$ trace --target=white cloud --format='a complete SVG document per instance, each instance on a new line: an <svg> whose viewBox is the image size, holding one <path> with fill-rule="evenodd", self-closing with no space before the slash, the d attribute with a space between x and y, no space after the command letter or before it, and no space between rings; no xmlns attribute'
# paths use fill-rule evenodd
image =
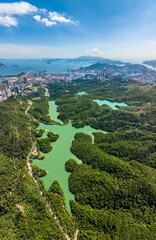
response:
<svg viewBox="0 0 156 240"><path fill-rule="evenodd" d="M1 16L0 17L0 25L2 25L6 27L15 26L19 25L18 24L16 19L12 17L8 16L3 16L5 17Z"/></svg>
<svg viewBox="0 0 156 240"><path fill-rule="evenodd" d="M46 18L42 18L44 19L41 19L41 22L47 26L51 26L56 25L58 24L55 22L50 21Z"/></svg>
<svg viewBox="0 0 156 240"><path fill-rule="evenodd" d="M2 25L6 27L17 26L18 24L18 22L16 18L11 16L14 15L24 15L33 13L38 11L38 8L34 6L27 2L16 2L12 3L0 3L0 25Z"/></svg>
<svg viewBox="0 0 156 240"><path fill-rule="evenodd" d="M85 54L92 55L98 55L103 54L103 51L98 49L98 47L94 47L94 48L86 50L85 53Z"/></svg>
<svg viewBox="0 0 156 240"><path fill-rule="evenodd" d="M32 17L37 21L42 23L46 25L45 26L49 27L50 26L56 25L58 24L54 21L51 21L47 18L42 18L42 20L40 15L37 15Z"/></svg>
<svg viewBox="0 0 156 240"><path fill-rule="evenodd" d="M84 50L83 49L89 44L83 45L79 44L75 49L75 44L66 44L66 47L58 45L57 48L55 45L55 47L51 45L47 46L40 46L36 44L34 45L7 44L4 44L0 43L0 58L56 58L65 58L76 57L80 56L84 54ZM144 60L153 59L155 58L156 54L156 41L151 42L145 41L139 42L134 44L131 44L131 40L129 43L125 43L120 41L118 42L114 39L113 38L113 42L107 41L109 42L102 44L104 45L100 45L103 50L104 48L104 54L102 55L103 57L116 60L116 59L124 61L140 62Z"/></svg>
<svg viewBox="0 0 156 240"><path fill-rule="evenodd" d="M41 20L41 16L39 15L35 15L37 16L33 16L33 17L35 20L40 22Z"/></svg>
<svg viewBox="0 0 156 240"><path fill-rule="evenodd" d="M62 15L56 12L51 12L50 10L49 15L49 19L50 17L51 21L61 22L59 23L65 23L78 24L78 21L75 22L68 18L69 19L66 18Z"/></svg>
<svg viewBox="0 0 156 240"><path fill-rule="evenodd" d="M21 1L22 2L6 3L0 3L0 15L20 15L29 14L35 12L39 11L38 10L38 8L34 6L27 2Z"/></svg>
<svg viewBox="0 0 156 240"><path fill-rule="evenodd" d="M40 12L46 15L47 15L49 16L45 18L41 18L41 15L37 15L32 17L37 21L42 23L46 26L48 27L50 26L57 25L57 23L65 23L69 24L67 23L76 24L76 26L79 22L77 21L75 22L68 18L68 19L66 18L62 15L56 12L51 12L51 11L49 12L45 9L40 9Z"/></svg>
<svg viewBox="0 0 156 240"><path fill-rule="evenodd" d="M18 24L18 19L12 16L16 15L20 16L24 15L36 13L39 13L43 16L37 15L33 16L33 17L36 21L40 22L46 26L48 27L50 26L57 25L57 23L67 23L76 24L76 25L80 22L76 21L75 22L68 18L65 18L63 14L60 14L56 12L49 11L43 8L44 9L40 9L33 5L27 2L21 1L22 2L6 3L0 3L0 25L2 25L6 27L17 26Z"/></svg>

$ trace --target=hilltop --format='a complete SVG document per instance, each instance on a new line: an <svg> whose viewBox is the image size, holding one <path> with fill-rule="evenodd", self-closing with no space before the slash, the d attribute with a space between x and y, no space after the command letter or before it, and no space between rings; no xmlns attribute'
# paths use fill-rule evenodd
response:
<svg viewBox="0 0 156 240"><path fill-rule="evenodd" d="M143 64L151 65L152 67L156 67L156 60L150 60L148 61L144 61Z"/></svg>

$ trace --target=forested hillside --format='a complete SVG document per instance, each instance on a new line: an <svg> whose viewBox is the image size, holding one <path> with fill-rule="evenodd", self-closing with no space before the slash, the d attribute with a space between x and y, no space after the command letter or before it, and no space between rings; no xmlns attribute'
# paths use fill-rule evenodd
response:
<svg viewBox="0 0 156 240"><path fill-rule="evenodd" d="M49 115L48 99L44 95L44 90L39 88L37 93L33 93L26 97L14 96L4 102L0 103L0 208L0 239L9 240L27 239L40 240L47 239L51 240L66 239L64 232L60 230L58 223L48 209L51 208L64 230L70 238L75 240L73 235L78 228L78 239L83 240L148 240L156 240L156 134L155 130L156 120L156 87L150 84L143 85L133 81L124 82L118 79L104 81L80 79L70 84L62 83L48 84L50 100L55 100L58 106L59 118L66 124L72 122L73 127L79 128L89 125L95 129L105 130L106 134L97 132L90 135L77 133L74 140L71 144L71 152L83 162L79 164L73 159L66 159L65 170L71 173L69 177L69 188L76 198L70 201L72 216L67 212L64 194L57 180L51 183L50 189L46 191L41 177L47 175L46 171L33 166L33 173L44 196L42 196L34 180L31 176L27 164L27 157L32 147L32 140L30 136L30 125L31 123L32 137L38 149L38 159L44 161L44 157L40 157L40 151L45 153L52 151L51 142L59 141L59 135L50 132L44 140L40 139L45 130L36 131L39 121L48 124L54 124ZM107 100L114 102L125 102L128 106L114 110L106 105L99 106L93 99ZM86 91L87 95L76 95L82 91ZM32 104L27 114L28 104L31 99ZM31 154L31 161L36 157ZM45 197L49 205L45 204Z"/></svg>
<svg viewBox="0 0 156 240"><path fill-rule="evenodd" d="M75 195L75 201L71 200L71 205L72 213L76 218L78 222L80 231L79 235L79 239L126 239L138 240L147 239L151 240L156 238L156 172L156 136L155 132L156 118L156 87L149 84L143 85L133 81L123 82L119 79L102 82L96 81L79 81L72 85L53 86L49 86L51 97L57 97L58 111L60 112L59 118L66 123L71 120L73 125L78 128L88 125L96 129L107 131L107 134L99 133L93 133L94 137L94 143L90 136L82 133L75 135L75 139L72 143L71 152L82 160L82 164L78 164L75 160L71 159L66 162L66 170L71 173L69 180L70 191ZM106 105L99 106L93 99L101 99L127 103L128 107L119 107L119 110L113 110ZM78 96L76 93L80 91L86 91L89 95Z"/></svg>
<svg viewBox="0 0 156 240"><path fill-rule="evenodd" d="M39 190L28 172L26 162L26 158L32 146L29 130L30 126L29 118L26 116L25 112L27 105L27 98L23 98L16 96L18 97L12 97L7 101L0 104L0 180L0 239L7 240L30 239L34 240L53 239L66 239L59 228L57 223L50 213L44 201L39 192ZM36 127L36 122L32 123L34 131Z"/></svg>

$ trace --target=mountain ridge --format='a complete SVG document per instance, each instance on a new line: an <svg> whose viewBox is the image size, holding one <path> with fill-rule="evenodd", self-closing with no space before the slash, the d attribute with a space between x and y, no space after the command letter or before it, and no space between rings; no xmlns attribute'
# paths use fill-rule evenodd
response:
<svg viewBox="0 0 156 240"><path fill-rule="evenodd" d="M49 64L54 61L73 61L77 62L82 61L82 62L84 61L88 61L98 63L103 63L114 64L118 64L120 65L125 64L125 63L118 60L113 60L101 57L95 56L84 56L86 55L75 58L53 58L45 59L45 61Z"/></svg>

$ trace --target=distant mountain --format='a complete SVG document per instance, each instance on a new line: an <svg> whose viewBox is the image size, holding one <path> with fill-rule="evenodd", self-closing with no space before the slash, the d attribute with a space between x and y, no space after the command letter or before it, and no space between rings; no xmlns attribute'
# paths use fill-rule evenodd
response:
<svg viewBox="0 0 156 240"><path fill-rule="evenodd" d="M95 57L91 56L81 56L79 57L71 60L76 61L89 61L97 63L103 63L116 64L120 64L118 65L124 64L123 62L116 60L112 60L96 56Z"/></svg>
<svg viewBox="0 0 156 240"><path fill-rule="evenodd" d="M116 71L122 73L132 74L136 74L140 73L145 74L149 72L153 72L146 67L142 65L138 64L130 64L126 63L125 65L118 66L114 64L102 63L97 63L95 64L94 64L88 67L87 67L83 69L92 70L100 70L111 71L109 72L114 71Z"/></svg>
<svg viewBox="0 0 156 240"><path fill-rule="evenodd" d="M119 66L114 65L107 63L96 63L87 67L86 68L86 69L91 70L97 70L110 69L110 68L116 70L114 69L122 68Z"/></svg>
<svg viewBox="0 0 156 240"><path fill-rule="evenodd" d="M152 67L156 67L156 60L151 60L149 61L144 61L143 64L151 65Z"/></svg>
<svg viewBox="0 0 156 240"><path fill-rule="evenodd" d="M122 61L108 59L96 56L95 57L93 56L79 56L81 57L73 58L59 58L45 59L44 62L45 60L47 64L49 64L55 61L70 61L68 62L72 61L73 63L73 61L76 62L86 62L101 63L106 63L111 64L122 65L126 63L120 62Z"/></svg>
<svg viewBox="0 0 156 240"><path fill-rule="evenodd" d="M81 56L73 59L71 60L78 61L90 61L101 62L107 59L100 57L96 56L98 57L88 56Z"/></svg>

